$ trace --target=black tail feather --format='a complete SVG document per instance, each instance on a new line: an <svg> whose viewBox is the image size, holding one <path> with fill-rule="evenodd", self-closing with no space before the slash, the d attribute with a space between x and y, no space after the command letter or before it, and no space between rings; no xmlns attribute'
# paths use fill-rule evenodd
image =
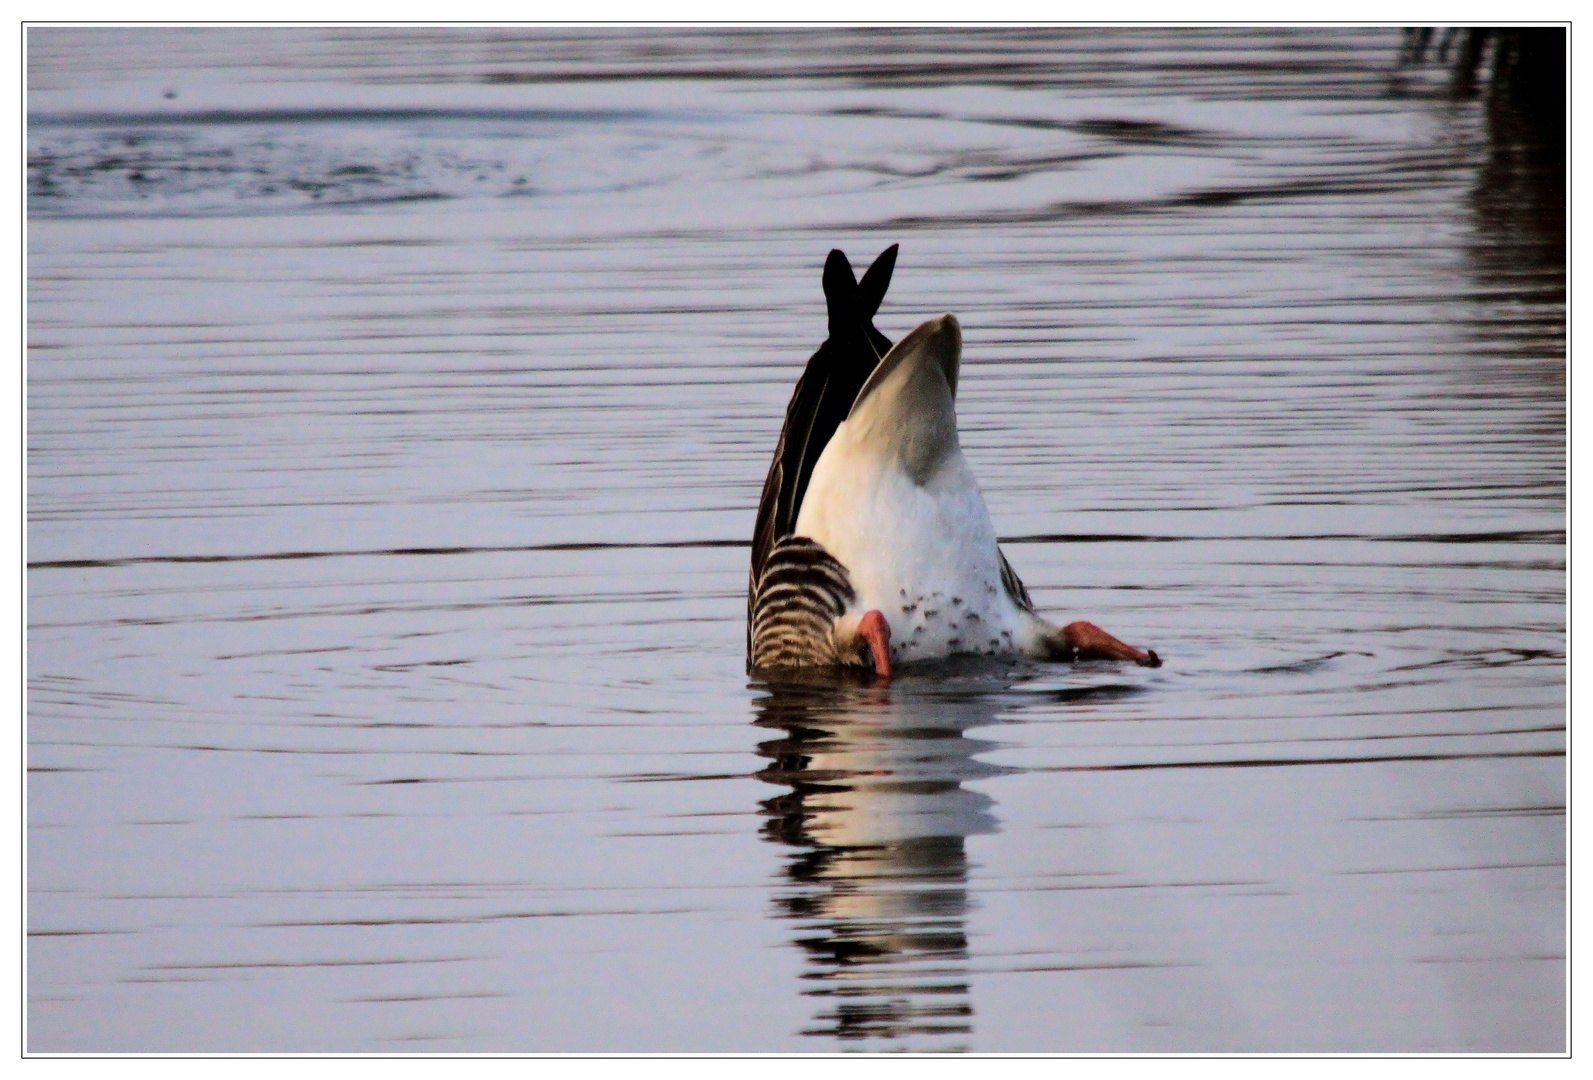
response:
<svg viewBox="0 0 1593 1080"><path fill-rule="evenodd" d="M899 244L893 244L880 255L865 273L857 290L857 304L860 318L866 322L872 319L877 312L890 283L899 248Z"/></svg>

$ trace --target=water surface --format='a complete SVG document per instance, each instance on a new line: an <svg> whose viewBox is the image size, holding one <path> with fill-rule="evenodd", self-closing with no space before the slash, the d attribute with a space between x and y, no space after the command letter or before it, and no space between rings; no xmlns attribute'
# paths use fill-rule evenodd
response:
<svg viewBox="0 0 1593 1080"><path fill-rule="evenodd" d="M1565 377L1563 213L1533 156L1481 98L1453 98L1441 67L1400 65L1398 31L635 31L30 29L29 34L28 701L28 1047L34 1051L1562 1051L1565 1046ZM831 246L863 265L894 241L902 256L877 324L892 339L945 310L964 326L961 437L1012 563L1053 619L1088 618L1163 655L1166 666L949 664L897 678L770 684L743 672L745 565L756 501L792 383L825 332L820 270Z"/></svg>

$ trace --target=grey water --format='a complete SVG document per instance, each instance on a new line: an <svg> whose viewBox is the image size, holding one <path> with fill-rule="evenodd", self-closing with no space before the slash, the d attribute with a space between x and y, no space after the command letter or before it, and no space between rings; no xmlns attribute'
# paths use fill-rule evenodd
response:
<svg viewBox="0 0 1593 1080"><path fill-rule="evenodd" d="M1564 191L1519 124L1433 58L1411 62L1395 29L637 30L630 29L28 29L26 1041L30 1052L1564 1051L1566 1047L1566 381ZM1165 666L957 662L870 678L771 683L744 672L745 577L755 505L793 383L826 332L819 271L833 246L860 267L898 241L901 259L876 325L891 338L944 311L962 323L961 437L1011 562L1053 620L1086 618L1161 655Z"/></svg>

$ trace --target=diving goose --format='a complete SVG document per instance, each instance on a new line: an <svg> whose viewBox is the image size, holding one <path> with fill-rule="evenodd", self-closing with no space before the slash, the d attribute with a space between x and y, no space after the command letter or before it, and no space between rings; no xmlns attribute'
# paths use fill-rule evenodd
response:
<svg viewBox="0 0 1593 1080"><path fill-rule="evenodd" d="M760 502L754 534L748 598L748 669L861 666L888 678L895 665L962 654L1015 655L1064 660L1115 659L1160 667L1156 652L1131 646L1083 620L1059 628L1039 616L1026 590L999 548L989 513L959 444L954 404L961 356L961 331L950 313L923 323L894 346L872 324L889 283L898 249L892 244L858 282L844 253L831 251L823 275L830 336L811 358L793 394Z"/></svg>

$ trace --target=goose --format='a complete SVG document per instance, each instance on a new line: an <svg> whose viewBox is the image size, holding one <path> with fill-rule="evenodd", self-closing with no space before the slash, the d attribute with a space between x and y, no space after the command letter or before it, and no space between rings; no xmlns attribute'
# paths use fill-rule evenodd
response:
<svg viewBox="0 0 1593 1080"><path fill-rule="evenodd" d="M1127 644L1086 620L1059 627L1042 617L1000 548L986 504L959 444L955 408L962 347L960 324L951 313L924 322L894 345L872 325L894 270L899 245L891 245L858 281L843 251L831 250L823 274L830 336L813 355L796 386L759 502L749 576L747 642L749 672L785 668L863 667L888 680L897 665L967 654L1066 660L1113 659L1160 667L1156 652Z"/></svg>

